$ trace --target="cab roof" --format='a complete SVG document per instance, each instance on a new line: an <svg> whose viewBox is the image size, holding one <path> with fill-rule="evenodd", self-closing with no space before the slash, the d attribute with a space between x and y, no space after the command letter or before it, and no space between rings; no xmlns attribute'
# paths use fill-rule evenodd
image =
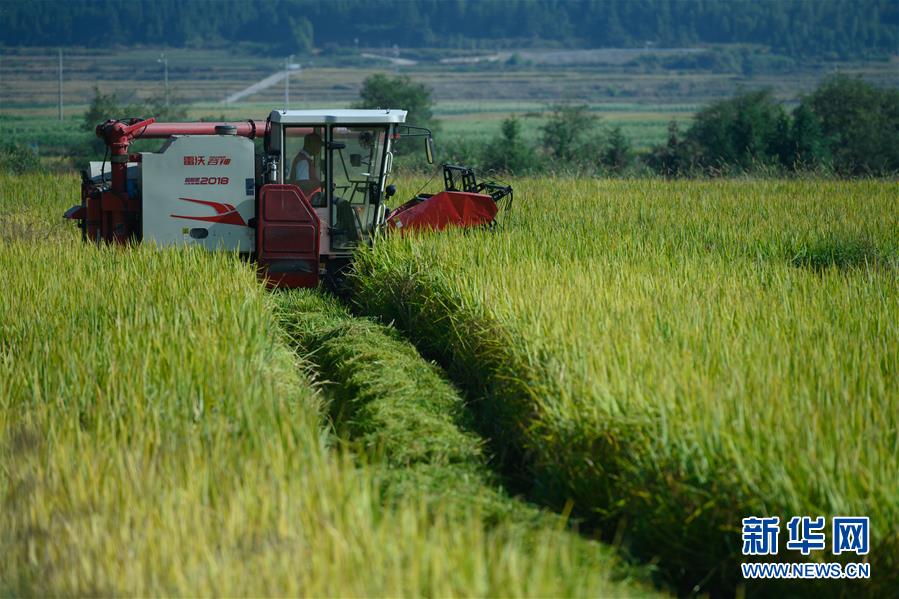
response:
<svg viewBox="0 0 899 599"><path fill-rule="evenodd" d="M381 124L404 123L408 112L403 110L379 109L321 109L317 110L273 110L270 115L271 122L286 124L309 125L340 124Z"/></svg>

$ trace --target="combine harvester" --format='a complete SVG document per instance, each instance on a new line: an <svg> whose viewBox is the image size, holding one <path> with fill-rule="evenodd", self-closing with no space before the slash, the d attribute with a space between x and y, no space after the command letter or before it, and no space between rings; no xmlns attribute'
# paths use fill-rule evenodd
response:
<svg viewBox="0 0 899 599"><path fill-rule="evenodd" d="M390 212L385 203L397 190L386 182L393 162L392 144L402 137L424 137L428 162L433 164L433 140L430 130L405 125L405 110L313 110L305 111L273 111L265 122L251 121L236 123L158 123L153 119L108 120L96 127L96 134L106 143L109 162L92 162L82 176L82 203L69 209L64 217L79 221L85 241L123 244L148 240L158 245L198 245L214 250L236 251L257 261L260 273L272 287L316 287L322 277L333 282L349 263L356 246L373 243L379 229L441 229L448 226L475 227L492 226L502 204L511 205L512 187L477 182L471 169L444 164L445 190L433 195L421 194ZM136 139L167 139L159 152L129 153L129 147ZM256 139L264 140L257 152Z"/></svg>

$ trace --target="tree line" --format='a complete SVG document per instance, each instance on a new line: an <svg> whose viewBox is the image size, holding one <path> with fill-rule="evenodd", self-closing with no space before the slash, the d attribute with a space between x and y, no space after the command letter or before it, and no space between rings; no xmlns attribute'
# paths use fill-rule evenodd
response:
<svg viewBox="0 0 899 599"><path fill-rule="evenodd" d="M657 172L667 175L764 171L823 171L845 176L895 176L899 171L899 90L876 87L857 78L839 75L824 81L810 94L801 98L797 106L790 112L766 90L747 92L706 107L698 112L691 126L681 135L676 124L669 125L668 142L640 157L642 162Z"/></svg>
<svg viewBox="0 0 899 599"><path fill-rule="evenodd" d="M513 116L502 122L500 133L484 144L458 138L437 145L440 161L471 166L483 171L516 175L563 173L591 176L602 175L724 176L752 173L780 175L805 171L838 176L896 176L899 172L899 89L884 88L842 74L824 79L812 93L802 97L790 111L767 90L747 91L700 109L685 132L673 120L669 125L667 142L638 152L619 127L605 124L584 105L560 105L552 107L535 143L523 135L521 119ZM358 107L402 106L409 111L408 122L439 128L434 120L429 89L406 76L392 77L378 74L364 80ZM401 139L397 152L403 157L402 166L415 169L426 168L416 148L403 148Z"/></svg>
<svg viewBox="0 0 899 599"><path fill-rule="evenodd" d="M274 53L310 51L314 46L321 48L381 47L386 46L475 48L538 42L568 47L641 47L648 44L669 47L716 43L763 44L784 55L843 58L894 53L899 46L899 4L893 0L502 0L487 2L475 0L342 0L334 3L317 0L129 0L46 0L38 2L0 0L0 43L10 46L46 46L67 45L105 47L134 44L188 46L251 42L263 45Z"/></svg>

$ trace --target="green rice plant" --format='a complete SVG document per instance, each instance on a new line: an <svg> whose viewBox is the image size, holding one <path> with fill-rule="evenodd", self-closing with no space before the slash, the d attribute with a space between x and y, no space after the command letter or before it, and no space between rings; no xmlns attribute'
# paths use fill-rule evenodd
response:
<svg viewBox="0 0 899 599"><path fill-rule="evenodd" d="M0 214L5 224L0 241L0 595L333 595L337 596L478 595L595 595L645 593L638 587L612 582L606 569L585 569L582 541L552 527L533 531L488 521L476 506L463 512L445 507L412 484L387 504L381 472L358 462L333 443L322 412L321 395L302 374L306 368L291 350L275 316L275 299L257 282L254 267L232 255L149 247L99 247L82 243L75 227L58 225L62 211L77 201L77 177L0 177Z"/></svg>
<svg viewBox="0 0 899 599"><path fill-rule="evenodd" d="M868 515L872 523L872 579L859 587L871 593L896 588L899 569L899 281L895 183L884 182L742 180L690 182L524 179L515 181L517 209L498 231L390 237L358 256L354 298L359 312L378 316L404 330L425 356L438 360L467 395L479 428L511 477L534 498L557 507L573 500L576 513L623 543L627 550L655 563L681 592L730 591L740 586L740 518L754 515L802 516ZM814 268L796 268L796 258L825 239L836 239L835 254L851 256ZM790 593L849 592L858 586L846 580L789 585ZM835 559L829 553L809 559Z"/></svg>

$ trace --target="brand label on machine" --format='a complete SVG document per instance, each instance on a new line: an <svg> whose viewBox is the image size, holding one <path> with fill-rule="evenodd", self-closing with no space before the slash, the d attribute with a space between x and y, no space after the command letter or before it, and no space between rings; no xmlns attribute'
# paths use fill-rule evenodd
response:
<svg viewBox="0 0 899 599"><path fill-rule="evenodd" d="M220 155L211 156L197 155L183 156L183 166L228 166L231 162L231 157Z"/></svg>

